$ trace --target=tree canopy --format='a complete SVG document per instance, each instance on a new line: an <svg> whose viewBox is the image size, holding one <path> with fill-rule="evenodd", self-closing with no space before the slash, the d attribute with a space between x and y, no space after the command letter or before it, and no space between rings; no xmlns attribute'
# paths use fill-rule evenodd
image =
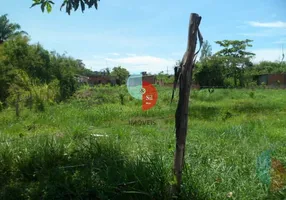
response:
<svg viewBox="0 0 286 200"><path fill-rule="evenodd" d="M120 66L116 67L114 67L111 72L111 75L117 77L118 81L119 81L118 84L120 85L126 83L126 81L129 75L129 72L124 68Z"/></svg>
<svg viewBox="0 0 286 200"><path fill-rule="evenodd" d="M8 39L14 36L16 36L22 34L28 34L24 31L20 31L21 27L19 24L15 23L11 23L7 16L9 15L7 14L3 14L5 15L0 16L0 44L1 44Z"/></svg>
<svg viewBox="0 0 286 200"><path fill-rule="evenodd" d="M37 97L41 95L42 91L34 92L39 88L49 88L49 91L47 95L54 94L53 101L61 101L66 99L74 93L78 85L74 75L83 74L89 69L84 68L84 64L73 58L62 55L55 52L50 52L43 48L42 44L29 44L30 40L27 36L18 35L5 41L0 47L0 101L5 102L9 101L9 98L13 98L17 92L21 91L21 95L32 94Z"/></svg>
<svg viewBox="0 0 286 200"><path fill-rule="evenodd" d="M203 43L201 51L200 61L202 61L207 58L211 56L212 54L212 48L208 41L207 40Z"/></svg>
<svg viewBox="0 0 286 200"><path fill-rule="evenodd" d="M228 76L233 77L235 86L237 86L238 80L239 79L240 86L244 86L243 75L244 71L244 67L253 65L251 61L251 57L252 59L255 54L251 52L246 51L247 46L248 47L252 47L251 42L253 42L253 40L245 39L247 40L229 40L217 41L215 42L224 48L213 55L217 57L223 58L225 63L227 72L228 72Z"/></svg>
<svg viewBox="0 0 286 200"><path fill-rule="evenodd" d="M66 13L70 14L72 10L77 11L80 6L83 13L85 9L94 7L96 9L98 9L98 1L101 1L99 0L63 0L62 4L61 5L60 10L62 10L62 8L65 8ZM49 14L52 10L52 7L54 3L54 1L48 0L33 0L33 3L31 7L38 6L40 6L43 13L46 10Z"/></svg>

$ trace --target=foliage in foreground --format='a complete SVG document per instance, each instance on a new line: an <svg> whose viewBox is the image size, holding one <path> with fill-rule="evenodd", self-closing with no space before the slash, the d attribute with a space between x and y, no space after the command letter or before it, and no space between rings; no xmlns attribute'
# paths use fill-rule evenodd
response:
<svg viewBox="0 0 286 200"><path fill-rule="evenodd" d="M130 97L124 87L103 87L80 89L69 102L47 107L45 112L32 112L26 109L17 120L12 109L3 110L0 114L1 145L0 150L0 198L19 199L89 199L170 199L169 186L172 182L172 172L173 156L175 140L174 135L174 118L175 104L169 105L171 88L158 88L159 94L159 102L152 110L141 112L141 102ZM184 175L182 188L181 199L283 199L286 195L284 178L278 178L277 171L275 167L270 170L266 168L266 172L272 176L270 185L260 172L263 167L257 167L258 160L264 152L269 151L274 162L280 162L282 166L286 164L285 150L285 115L286 109L285 90L232 90L215 90L212 94L208 90L192 91L189 127ZM153 120L156 124L131 125L128 120ZM124 105L122 105L120 96L123 96Z"/></svg>

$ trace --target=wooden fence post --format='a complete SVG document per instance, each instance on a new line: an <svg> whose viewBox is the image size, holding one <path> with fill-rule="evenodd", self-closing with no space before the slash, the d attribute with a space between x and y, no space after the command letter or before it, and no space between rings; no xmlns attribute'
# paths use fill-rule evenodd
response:
<svg viewBox="0 0 286 200"><path fill-rule="evenodd" d="M180 72L178 80L179 82L179 99L175 116L176 138L176 148L174 158L174 166L173 170L176 181L172 188L173 193L177 195L180 191L180 188L182 180L182 174L184 161L185 147L188 125L188 118L189 100L192 81L192 72L196 56L198 52L195 53L197 40L197 34L199 37L200 45L202 45L203 40L201 35L199 29L201 18L197 13L191 13L190 18L187 49L182 60Z"/></svg>

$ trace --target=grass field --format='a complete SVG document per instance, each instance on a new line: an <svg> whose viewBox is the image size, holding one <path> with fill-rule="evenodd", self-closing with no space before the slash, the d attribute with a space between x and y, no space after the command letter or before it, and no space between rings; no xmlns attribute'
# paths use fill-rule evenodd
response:
<svg viewBox="0 0 286 200"><path fill-rule="evenodd" d="M67 102L56 105L46 105L45 112L39 112L22 109L18 120L15 116L15 111L11 108L0 112L0 199L163 199L170 199L169 186L173 181L172 170L175 142L174 115L176 107L176 101L170 106L171 89L157 86L159 99L156 106L150 110L142 111L140 101L132 98L123 87L108 87L84 88L76 93L74 97ZM286 90L278 90L216 89L212 94L206 90L192 91L190 102L189 123L181 199L207 199L211 200L232 199L252 200L257 199L286 199L286 193L286 116ZM136 125L130 124L129 120L152 120L152 124ZM268 171L268 166L272 164L273 168ZM272 162L268 163L271 156Z"/></svg>

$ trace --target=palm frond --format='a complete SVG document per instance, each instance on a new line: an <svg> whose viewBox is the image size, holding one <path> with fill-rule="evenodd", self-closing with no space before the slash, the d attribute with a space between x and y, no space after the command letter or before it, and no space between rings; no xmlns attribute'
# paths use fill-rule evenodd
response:
<svg viewBox="0 0 286 200"><path fill-rule="evenodd" d="M19 24L15 23L10 23L9 19L7 18L8 14L3 14L5 15L0 16L0 39L2 42L14 36L23 34L28 35L27 32L23 31L20 31L21 27Z"/></svg>

